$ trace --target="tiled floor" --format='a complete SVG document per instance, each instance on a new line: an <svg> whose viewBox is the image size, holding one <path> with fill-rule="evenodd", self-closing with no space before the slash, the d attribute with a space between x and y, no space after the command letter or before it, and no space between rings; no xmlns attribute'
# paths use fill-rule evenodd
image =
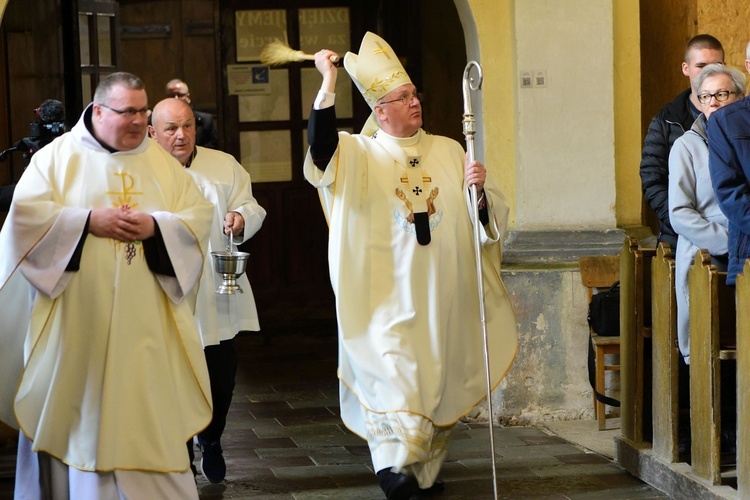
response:
<svg viewBox="0 0 750 500"><path fill-rule="evenodd" d="M323 328L313 331L271 332L239 335L240 366L234 400L223 442L228 471L226 482L219 484L210 484L199 473L198 484L201 499L291 499L304 500L326 498L366 500L384 498L372 470L366 443L344 428L338 415L335 329ZM667 497L631 476L600 452L596 453L565 440L547 429L537 428L495 428L495 441L499 498L590 499L646 499ZM487 425L459 423L449 448L449 455L441 474L446 490L433 496L437 499L493 499L493 484ZM7 477L12 467L7 455L0 457L0 499L11 498L12 480ZM607 432L600 439L611 439L611 433Z"/></svg>

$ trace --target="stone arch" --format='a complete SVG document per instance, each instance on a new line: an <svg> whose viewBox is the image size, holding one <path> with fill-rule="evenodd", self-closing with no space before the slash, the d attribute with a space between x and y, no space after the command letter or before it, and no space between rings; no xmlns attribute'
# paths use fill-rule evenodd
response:
<svg viewBox="0 0 750 500"><path fill-rule="evenodd" d="M467 55L467 61L476 61L481 65L481 59L479 39L478 33L472 10L468 0L454 0L454 4L456 8L462 26ZM472 108L475 118L477 124L483 124L483 119L482 92L474 92L472 98ZM484 145L484 132L483 127L478 126L474 137L475 149L478 152L477 157L483 157Z"/></svg>

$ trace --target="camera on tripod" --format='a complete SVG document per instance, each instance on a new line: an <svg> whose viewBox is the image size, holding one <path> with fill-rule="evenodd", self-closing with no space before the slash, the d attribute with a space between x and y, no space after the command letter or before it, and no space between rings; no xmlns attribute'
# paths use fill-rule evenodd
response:
<svg viewBox="0 0 750 500"><path fill-rule="evenodd" d="M20 151L24 160L24 166L28 166L32 156L40 149L65 132L65 128L64 121L65 117L63 105L60 101L50 99L46 99L39 107L34 110L34 114L39 119L30 123L29 128L29 136L22 139L11 147L0 153L0 161L4 161L9 153L16 151Z"/></svg>

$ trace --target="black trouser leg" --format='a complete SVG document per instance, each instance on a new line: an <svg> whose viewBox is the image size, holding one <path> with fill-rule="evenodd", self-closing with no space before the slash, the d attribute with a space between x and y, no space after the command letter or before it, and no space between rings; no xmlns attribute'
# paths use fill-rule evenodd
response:
<svg viewBox="0 0 750 500"><path fill-rule="evenodd" d="M231 403L237 368L237 358L234 339L228 339L219 344L205 347L204 350L209 374L213 405L213 415L212 420L208 427L197 436L202 443L211 443L219 441L226 425L226 419Z"/></svg>

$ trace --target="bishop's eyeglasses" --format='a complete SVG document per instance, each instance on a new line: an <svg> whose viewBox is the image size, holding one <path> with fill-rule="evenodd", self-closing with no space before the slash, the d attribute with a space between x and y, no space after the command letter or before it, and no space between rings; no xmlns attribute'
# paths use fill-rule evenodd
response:
<svg viewBox="0 0 750 500"><path fill-rule="evenodd" d="M418 93L406 94L392 100L377 102L376 105L383 105L396 102L401 102L402 106L403 105L411 104L415 97L420 103L423 102L423 94L420 92L416 92Z"/></svg>
<svg viewBox="0 0 750 500"><path fill-rule="evenodd" d="M735 91L721 91L714 93L702 93L697 96L699 103L706 104L710 102L711 98L715 98L717 102L723 102L727 100L731 94L735 94Z"/></svg>

